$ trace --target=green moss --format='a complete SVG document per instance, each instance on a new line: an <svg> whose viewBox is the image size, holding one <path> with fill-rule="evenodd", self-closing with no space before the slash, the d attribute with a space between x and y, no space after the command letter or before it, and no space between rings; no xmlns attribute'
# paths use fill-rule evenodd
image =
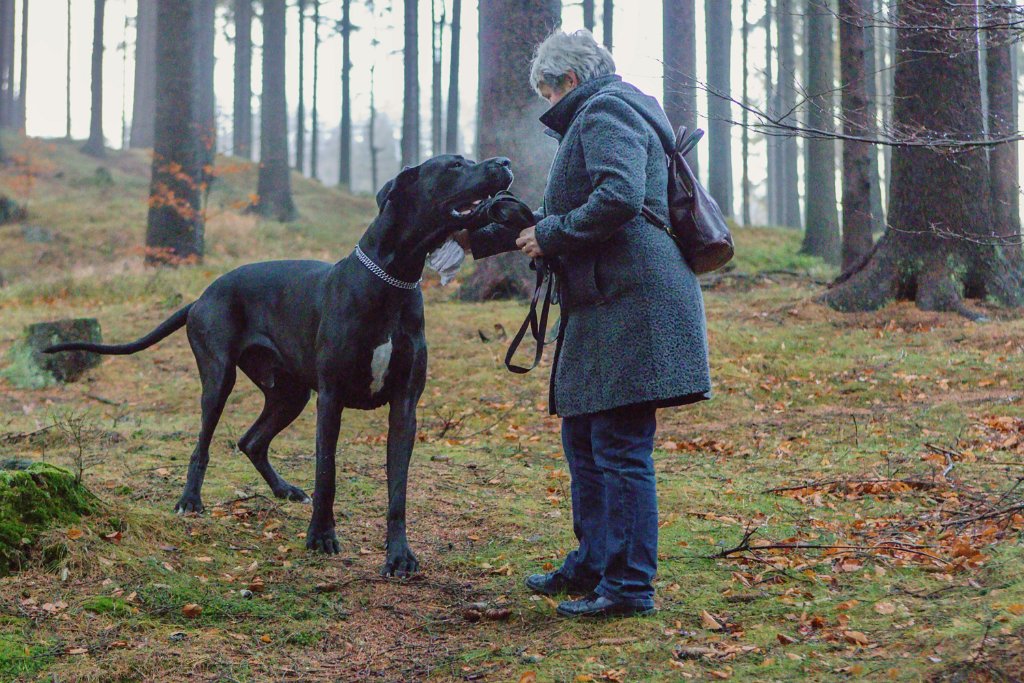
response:
<svg viewBox="0 0 1024 683"><path fill-rule="evenodd" d="M91 612L98 614L111 614L115 616L122 617L130 616L133 612L132 607L123 600L105 596L95 596L85 600L81 605L82 609Z"/></svg>
<svg viewBox="0 0 1024 683"><path fill-rule="evenodd" d="M56 384L56 380L49 372L42 368L34 361L32 351L26 343L20 342L13 345L5 355L8 362L7 367L0 371L0 376L6 379L17 388L26 389L41 389Z"/></svg>
<svg viewBox="0 0 1024 683"><path fill-rule="evenodd" d="M0 574L4 574L17 567L43 530L56 523L68 524L77 521L81 515L90 512L96 505L95 497L75 481L73 474L67 470L44 463L35 463L24 470L0 470Z"/></svg>
<svg viewBox="0 0 1024 683"><path fill-rule="evenodd" d="M10 633L5 633L0 628L0 680L15 680L28 679L40 671L50 660L44 656L44 648L37 645L28 645Z"/></svg>

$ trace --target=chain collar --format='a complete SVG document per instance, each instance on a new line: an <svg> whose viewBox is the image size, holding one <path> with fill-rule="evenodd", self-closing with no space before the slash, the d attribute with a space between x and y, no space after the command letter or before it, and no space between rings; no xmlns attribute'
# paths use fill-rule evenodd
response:
<svg viewBox="0 0 1024 683"><path fill-rule="evenodd" d="M355 246L355 253L357 257L364 266L386 283L396 288L408 290L416 289L420 285L421 279L414 282L408 282L397 279L389 274L362 251L358 244Z"/></svg>

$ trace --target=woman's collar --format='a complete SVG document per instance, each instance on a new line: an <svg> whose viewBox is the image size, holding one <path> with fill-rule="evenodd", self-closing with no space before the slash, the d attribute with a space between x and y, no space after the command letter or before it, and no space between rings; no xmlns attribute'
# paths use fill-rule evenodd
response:
<svg viewBox="0 0 1024 683"><path fill-rule="evenodd" d="M608 85L622 80L618 74L611 74L586 81L580 84L545 112L540 118L541 123L559 135L564 135L572 121L584 103L604 87Z"/></svg>

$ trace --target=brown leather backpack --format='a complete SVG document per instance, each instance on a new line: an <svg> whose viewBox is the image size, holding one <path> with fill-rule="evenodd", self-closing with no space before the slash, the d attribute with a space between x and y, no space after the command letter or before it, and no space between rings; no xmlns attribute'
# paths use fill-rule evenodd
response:
<svg viewBox="0 0 1024 683"><path fill-rule="evenodd" d="M668 191L669 226L647 206L642 207L642 214L649 221L667 233L676 243L685 259L695 273L700 274L717 270L730 261L734 254L733 241L724 217L716 201L699 182L683 157L697 144L705 132L698 128L688 136L685 127L680 127L676 136L674 148L666 154L669 174Z"/></svg>

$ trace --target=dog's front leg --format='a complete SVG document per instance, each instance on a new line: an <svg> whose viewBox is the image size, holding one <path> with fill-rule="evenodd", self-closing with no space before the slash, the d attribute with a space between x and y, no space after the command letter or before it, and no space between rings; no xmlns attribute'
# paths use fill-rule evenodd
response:
<svg viewBox="0 0 1024 683"><path fill-rule="evenodd" d="M313 550L330 554L337 554L341 550L335 532L335 520L333 507L335 495L335 457L343 404L334 390L322 388L318 395L317 403L316 470L314 490L312 498L312 518L307 532L306 547Z"/></svg>
<svg viewBox="0 0 1024 683"><path fill-rule="evenodd" d="M390 406L387 448L387 471L389 502L387 524L386 561L380 573L386 576L410 576L419 570L418 560L409 547L406 535L406 498L408 470L416 434L416 397L403 397L392 402Z"/></svg>

